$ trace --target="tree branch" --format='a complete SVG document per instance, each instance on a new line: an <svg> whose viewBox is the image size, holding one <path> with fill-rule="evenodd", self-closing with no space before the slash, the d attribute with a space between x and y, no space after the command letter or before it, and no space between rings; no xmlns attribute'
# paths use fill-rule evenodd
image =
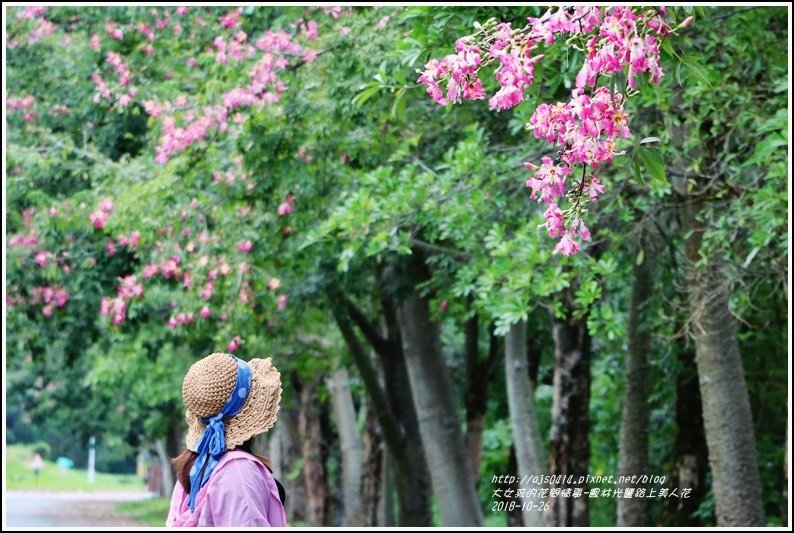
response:
<svg viewBox="0 0 794 533"><path fill-rule="evenodd" d="M349 300L345 299L345 303L348 315L360 330L372 347L381 357L386 358L390 356L393 347L389 341L383 337L377 332L375 327L370 323L362 312Z"/></svg>
<svg viewBox="0 0 794 533"><path fill-rule="evenodd" d="M470 255L466 252L425 242L412 237L411 242L412 245L429 252L447 254L462 260L468 261L470 259Z"/></svg>

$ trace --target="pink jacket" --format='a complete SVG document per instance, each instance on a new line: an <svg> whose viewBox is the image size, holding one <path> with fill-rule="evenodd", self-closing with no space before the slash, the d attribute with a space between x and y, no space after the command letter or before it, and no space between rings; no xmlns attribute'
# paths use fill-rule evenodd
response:
<svg viewBox="0 0 794 533"><path fill-rule="evenodd" d="M219 526L236 527L286 526L286 513L280 500L275 480L267 468L251 455L245 452L233 450L224 454L206 484L197 494L195 511L191 513L187 503L188 497L179 481L175 484L166 526L171 527Z"/></svg>

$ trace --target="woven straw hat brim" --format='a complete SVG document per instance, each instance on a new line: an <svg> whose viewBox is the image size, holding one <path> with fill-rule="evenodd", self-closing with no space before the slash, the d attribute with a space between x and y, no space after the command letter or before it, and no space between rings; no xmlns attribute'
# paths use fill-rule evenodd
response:
<svg viewBox="0 0 794 533"><path fill-rule="evenodd" d="M279 371L273 366L270 358L264 359L256 359L249 360L251 368L251 387L247 398L239 413L224 420L225 430L225 446L227 450L235 448L254 436L268 431L277 421L282 391ZM188 424L188 431L186 437L186 448L195 452L206 425L186 408L186 420Z"/></svg>

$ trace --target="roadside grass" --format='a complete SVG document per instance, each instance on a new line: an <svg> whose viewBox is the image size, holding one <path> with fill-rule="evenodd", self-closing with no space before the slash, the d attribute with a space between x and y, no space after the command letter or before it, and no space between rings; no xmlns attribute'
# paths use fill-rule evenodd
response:
<svg viewBox="0 0 794 533"><path fill-rule="evenodd" d="M44 460L44 465L37 476L30 467L34 454L30 448L23 445L8 445L6 449L6 490L80 491L89 492L115 490L124 490L129 491L146 490L147 486L144 480L133 474L112 474L96 472L94 483L87 482L87 472L83 469L73 469L65 470L58 467L54 462Z"/></svg>
<svg viewBox="0 0 794 533"><path fill-rule="evenodd" d="M115 511L129 518L137 520L149 526L158 527L164 527L168 513L170 502L168 498L153 498L149 499L122 503L114 507Z"/></svg>

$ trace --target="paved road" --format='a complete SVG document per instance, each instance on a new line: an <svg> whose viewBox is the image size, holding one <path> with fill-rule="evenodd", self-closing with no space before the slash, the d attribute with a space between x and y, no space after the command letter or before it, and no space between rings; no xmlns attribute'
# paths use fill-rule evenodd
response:
<svg viewBox="0 0 794 533"><path fill-rule="evenodd" d="M71 492L15 491L6 491L3 509L6 511L6 527L91 526L141 526L145 524L118 515L114 510L114 506L121 502L138 500L152 497L150 492L101 492L93 493Z"/></svg>

